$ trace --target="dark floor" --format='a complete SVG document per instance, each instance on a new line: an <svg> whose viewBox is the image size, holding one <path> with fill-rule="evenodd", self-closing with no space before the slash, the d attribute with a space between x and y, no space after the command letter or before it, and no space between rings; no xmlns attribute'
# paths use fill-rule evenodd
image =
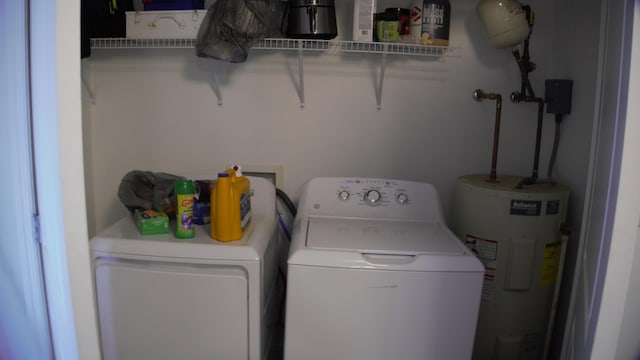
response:
<svg viewBox="0 0 640 360"><path fill-rule="evenodd" d="M284 354L284 327L279 327L274 334L274 338L272 343L272 347L269 358L268 360L283 360Z"/></svg>

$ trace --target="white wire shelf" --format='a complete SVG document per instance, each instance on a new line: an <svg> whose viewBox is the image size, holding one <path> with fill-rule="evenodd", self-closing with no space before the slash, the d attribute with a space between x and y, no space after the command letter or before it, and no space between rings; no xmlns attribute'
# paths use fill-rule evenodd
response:
<svg viewBox="0 0 640 360"><path fill-rule="evenodd" d="M194 48L196 41L195 39L139 39L117 38L91 38L91 49L122 49L145 48Z"/></svg>
<svg viewBox="0 0 640 360"><path fill-rule="evenodd" d="M439 46L426 46L414 44L396 43L365 42L297 39L266 38L258 41L253 45L252 49L323 51L333 53L337 52L393 54L420 56L441 56L451 50L449 47ZM117 38L93 38L90 45L94 49L121 49L144 48L194 48L197 39L139 39Z"/></svg>
<svg viewBox="0 0 640 360"><path fill-rule="evenodd" d="M377 109L381 110L383 83L386 65L386 59L388 54L400 55L441 57L446 54L448 55L455 48L440 46L426 46L414 44L397 43L363 42L327 40L296 39L279 38L266 38L256 42L250 49L271 50L292 50L297 52L299 73L297 79L298 83L296 87L300 102L300 109L305 107L303 58L305 52L321 52L330 54L343 53L364 53L380 55L379 75L376 80L375 88ZM92 38L91 43L92 49L155 49L164 48L168 49L187 48L194 48L196 44L196 39L139 39L117 38ZM214 73L214 91L220 108L222 105L222 95ZM95 101L91 90L85 82L83 82L93 102Z"/></svg>

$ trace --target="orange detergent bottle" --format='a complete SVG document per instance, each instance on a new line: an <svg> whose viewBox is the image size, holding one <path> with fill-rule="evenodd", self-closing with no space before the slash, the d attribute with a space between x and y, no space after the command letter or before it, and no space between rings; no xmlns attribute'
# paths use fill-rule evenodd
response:
<svg viewBox="0 0 640 360"><path fill-rule="evenodd" d="M211 192L210 210L211 220L211 238L225 242L242 239L243 231L250 222L251 218L250 183L248 179L242 175L239 166L235 166L218 174L218 178L214 187Z"/></svg>

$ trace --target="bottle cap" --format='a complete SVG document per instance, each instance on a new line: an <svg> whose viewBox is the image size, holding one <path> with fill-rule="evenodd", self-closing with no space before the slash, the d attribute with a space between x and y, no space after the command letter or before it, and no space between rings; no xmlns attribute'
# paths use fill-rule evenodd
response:
<svg viewBox="0 0 640 360"><path fill-rule="evenodd" d="M177 193L194 193L195 189L193 182L190 180L176 180L174 186L174 191Z"/></svg>
<svg viewBox="0 0 640 360"><path fill-rule="evenodd" d="M239 177L243 176L241 171L241 167L239 165L235 165L231 168L235 171L235 175L238 177Z"/></svg>

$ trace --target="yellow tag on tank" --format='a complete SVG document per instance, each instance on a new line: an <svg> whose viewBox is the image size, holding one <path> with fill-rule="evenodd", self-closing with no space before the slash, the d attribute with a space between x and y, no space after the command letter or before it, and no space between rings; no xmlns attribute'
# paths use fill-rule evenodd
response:
<svg viewBox="0 0 640 360"><path fill-rule="evenodd" d="M558 272L560 258L561 256L562 244L560 241L545 244L542 266L541 268L540 283L541 286L546 286L554 283L556 279Z"/></svg>

